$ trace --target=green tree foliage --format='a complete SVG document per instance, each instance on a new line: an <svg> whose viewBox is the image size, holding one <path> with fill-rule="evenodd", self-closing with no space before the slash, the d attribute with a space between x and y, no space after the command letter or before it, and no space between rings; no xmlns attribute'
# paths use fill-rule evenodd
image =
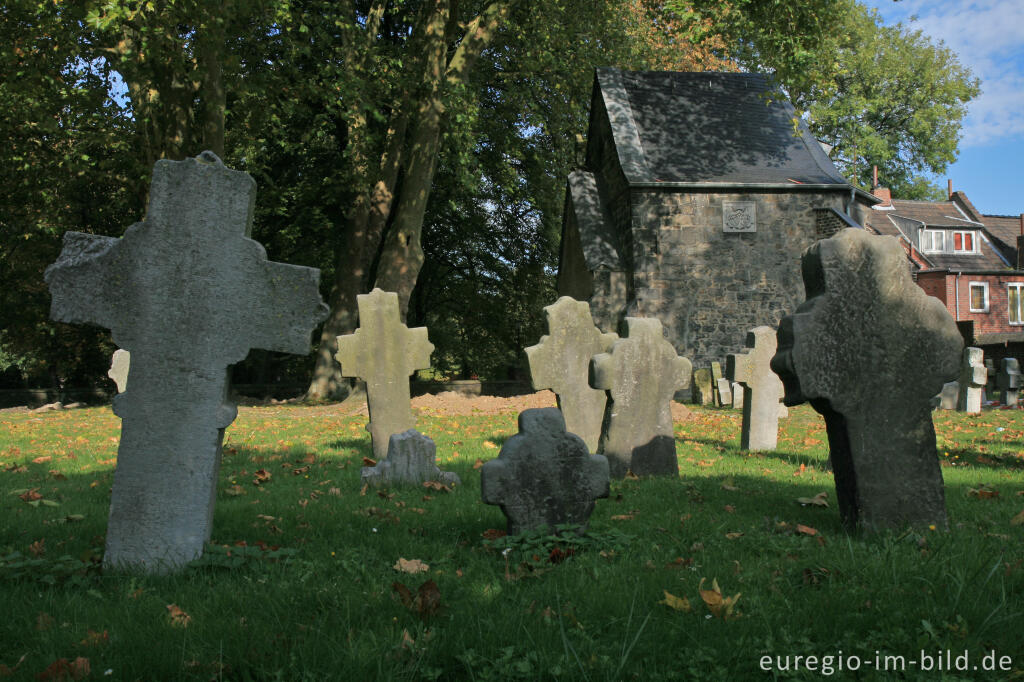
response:
<svg viewBox="0 0 1024 682"><path fill-rule="evenodd" d="M772 70L824 139L836 142L836 161L858 178L875 162L896 192L918 172L936 172L953 151L963 105L974 91L953 86L970 78L962 69L943 81L953 56L903 29L884 29L852 0L731 0L549 0L89 0L79 3L18 0L0 9L0 38L11 48L0 55L0 167L7 181L0 192L0 363L82 384L102 378L111 346L103 333L50 323L42 270L58 256L60 235L70 228L117 236L143 213L152 162L213 149L230 165L252 173L259 185L254 232L273 259L319 267L332 314L323 329L309 395L324 398L339 386L333 339L356 326L356 296L378 286L399 292L413 324L429 323L443 371L500 378L520 371L519 351L544 333L542 307L552 301L566 175L579 160L595 66L687 70L755 68ZM294 372L296 365L254 353L248 377L268 380ZM895 84L874 89L888 72Z"/></svg>
<svg viewBox="0 0 1024 682"><path fill-rule="evenodd" d="M130 125L121 106L109 96L114 75L106 64L81 53L81 8L53 2L14 2L0 10L0 39L6 47L0 53L0 173L5 180L0 185L0 373L14 369L37 384L64 381L86 386L104 375L111 347L105 335L86 328L55 324L48 321L49 295L42 277L45 266L57 258L63 233L70 229L111 233L123 229L124 216L139 212L131 176L138 172L129 149Z"/></svg>
<svg viewBox="0 0 1024 682"><path fill-rule="evenodd" d="M889 187L894 197L910 199L943 198L944 192L927 181L927 177L942 173L956 158L962 123L969 101L980 93L979 81L960 63L956 55L941 44L937 45L919 31L881 24L875 12L852 5L834 57L837 67L832 75L833 88L812 89L807 95L795 98L795 104L809 114L809 124L819 139L832 146L831 157L850 182L870 189L872 166L878 166L881 183Z"/></svg>

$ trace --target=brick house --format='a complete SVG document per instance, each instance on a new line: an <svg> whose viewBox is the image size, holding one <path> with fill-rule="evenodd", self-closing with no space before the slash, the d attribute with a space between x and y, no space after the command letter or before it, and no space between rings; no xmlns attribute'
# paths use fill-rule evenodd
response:
<svg viewBox="0 0 1024 682"><path fill-rule="evenodd" d="M1024 357L1024 270L1017 268L1017 238L1021 224L1019 218L985 215L977 211L963 192L950 192L948 201L916 201L891 199L888 189L878 187L872 193L883 201L872 208L865 222L867 230L898 237L907 253L915 280L920 287L943 302L960 327L968 344L984 348L987 356L997 360L1007 356Z"/></svg>
<svg viewBox="0 0 1024 682"><path fill-rule="evenodd" d="M777 326L782 315L793 311L805 298L800 269L800 254L816 240L846 226L859 226L878 199L848 184L802 122L794 128L794 110L761 74L632 72L598 68L594 80L585 161L568 179L557 288L559 294L589 301L597 325L606 331L617 331L623 316L659 317L669 341L698 368L743 349L747 330L760 325Z"/></svg>

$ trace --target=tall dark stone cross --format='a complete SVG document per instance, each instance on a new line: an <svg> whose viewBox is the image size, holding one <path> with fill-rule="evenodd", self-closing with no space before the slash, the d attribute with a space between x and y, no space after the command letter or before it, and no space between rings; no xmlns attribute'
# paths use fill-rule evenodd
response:
<svg viewBox="0 0 1024 682"><path fill-rule="evenodd" d="M848 228L807 248L801 261L807 299L793 314L782 319L778 333L778 349L770 365L783 381L787 406L808 401L825 419L840 514L848 526L868 529L933 524L947 526L943 484L931 414L931 401L945 383L957 376L963 342L953 319L939 300L926 294L911 279L904 252L894 237L870 235L862 229Z"/></svg>
<svg viewBox="0 0 1024 682"><path fill-rule="evenodd" d="M198 557L210 535L223 432L236 416L236 407L227 400L228 366L244 359L251 348L305 354L309 349L311 331L328 314L318 292L319 270L268 261L262 245L250 239L256 184L248 174L228 169L211 152L192 160L156 162L145 221L130 226L122 239L68 232L60 258L44 274L52 295L51 318L62 322L95 324L110 329L116 345L131 352L131 382L114 400L114 411L123 421L110 510L104 565L153 572L171 571Z"/></svg>

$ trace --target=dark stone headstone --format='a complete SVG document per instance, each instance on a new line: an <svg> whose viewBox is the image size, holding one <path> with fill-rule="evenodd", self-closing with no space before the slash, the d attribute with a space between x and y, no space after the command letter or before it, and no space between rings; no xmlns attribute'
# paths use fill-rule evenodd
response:
<svg viewBox="0 0 1024 682"><path fill-rule="evenodd" d="M153 572L171 571L198 557L210 535L223 432L236 416L236 406L227 400L228 366L244 359L251 348L306 354L313 327L328 314L319 294L317 269L269 262L262 246L249 238L256 188L249 174L228 169L211 152L194 159L155 163L146 220L129 227L121 240L68 231L60 257L44 274L52 295L51 317L57 321L94 324L111 329L114 343L131 353L131 383L114 400L114 412L123 419L106 539L104 565Z"/></svg>
<svg viewBox="0 0 1024 682"><path fill-rule="evenodd" d="M610 352L595 356L591 362L590 384L608 392L608 403L606 407L599 452L608 457L611 475L621 479L629 471L638 476L662 475L679 476L670 406L675 392L687 387L693 367L688 359L677 356L675 349L663 336L659 319L626 317L627 335L614 343Z"/></svg>
<svg viewBox="0 0 1024 682"><path fill-rule="evenodd" d="M784 382L786 405L808 402L825 417L840 513L847 526L871 529L917 524L947 525L943 485L931 415L931 400L946 382L957 376L963 341L952 318L939 299L929 296L911 280L904 252L894 237L872 235L860 229L848 228L807 248L801 261L807 299L794 314L783 318L778 333L778 350L770 365Z"/></svg>
<svg viewBox="0 0 1024 682"><path fill-rule="evenodd" d="M999 391L1000 401L1003 405L1010 406L1016 406L1018 403L1018 393L1021 381L1021 375L1019 367L1019 363L1016 358L1008 357L1002 359L1000 370L996 377L996 384Z"/></svg>
<svg viewBox="0 0 1024 682"><path fill-rule="evenodd" d="M536 345L525 348L529 364L533 388L537 390L550 389L556 394L559 408L564 416L567 430L581 437L593 453L598 448L606 401L606 392L591 387L588 382L589 366L592 357L609 350L617 335L613 333L601 333L593 323L588 303L564 296L545 308L549 332Z"/></svg>
<svg viewBox="0 0 1024 682"><path fill-rule="evenodd" d="M506 442L497 458L484 464L481 470L481 495L484 503L500 506L507 518L509 535L515 535L527 531L547 528L553 531L559 525L572 524L584 531L595 505L595 499L607 497L609 493L609 476L608 461L603 455L592 455L580 437L566 431L562 413L556 408L527 409L518 416L519 433Z"/></svg>

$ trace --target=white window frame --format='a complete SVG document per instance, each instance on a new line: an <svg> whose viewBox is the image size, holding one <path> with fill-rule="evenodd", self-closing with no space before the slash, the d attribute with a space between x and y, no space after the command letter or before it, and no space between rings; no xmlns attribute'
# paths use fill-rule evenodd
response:
<svg viewBox="0 0 1024 682"><path fill-rule="evenodd" d="M945 249L945 231L941 230L921 229L921 251L925 253L942 253ZM938 248L928 247L925 246L925 240L926 236L932 237L933 241L935 235L938 235L942 245Z"/></svg>
<svg viewBox="0 0 1024 682"><path fill-rule="evenodd" d="M1009 324L1015 326L1024 325L1024 283L1016 282L1007 284L1007 300L1008 320ZM1014 322L1012 312L1010 308L1010 289L1017 289L1017 300L1018 306L1017 315L1018 321Z"/></svg>
<svg viewBox="0 0 1024 682"><path fill-rule="evenodd" d="M969 299L968 303L970 312L986 313L990 312L989 282L970 281L968 284ZM983 308L977 308L973 307L973 287L982 287L983 291Z"/></svg>
<svg viewBox="0 0 1024 682"><path fill-rule="evenodd" d="M973 230L956 230L952 232L951 247L954 253L978 253L978 248L979 234ZM956 249L956 236L961 234L961 244L965 241L963 235L970 235L972 249Z"/></svg>

